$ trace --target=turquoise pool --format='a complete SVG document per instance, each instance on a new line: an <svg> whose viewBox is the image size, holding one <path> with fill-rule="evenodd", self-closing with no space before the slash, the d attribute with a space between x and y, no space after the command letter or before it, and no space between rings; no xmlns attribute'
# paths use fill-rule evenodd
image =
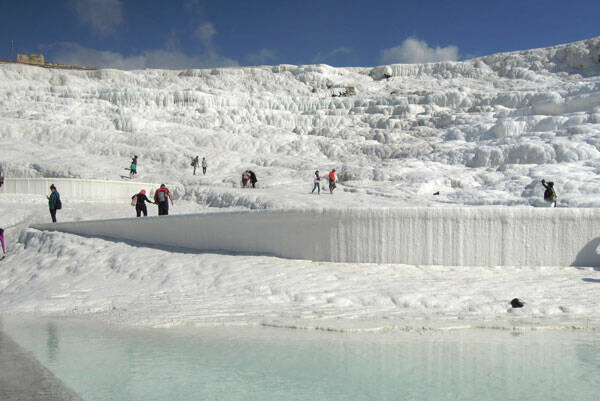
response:
<svg viewBox="0 0 600 401"><path fill-rule="evenodd" d="M484 330L370 333L315 332L283 329L236 327L168 329L135 329L87 321L64 319L9 320L3 319L2 329L84 399L88 401L262 400L541 400L598 400L600 385L600 333L589 331L535 331L519 332Z"/></svg>

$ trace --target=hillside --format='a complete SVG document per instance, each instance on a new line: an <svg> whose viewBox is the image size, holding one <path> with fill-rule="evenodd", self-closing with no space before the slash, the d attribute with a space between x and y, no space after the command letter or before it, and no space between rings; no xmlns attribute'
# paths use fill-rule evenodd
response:
<svg viewBox="0 0 600 401"><path fill-rule="evenodd" d="M201 204L258 208L314 204L314 198L306 199L314 169L325 171L335 166L343 182L339 189L351 205L470 204L538 205L542 189L538 182L542 177L556 182L561 206L600 206L600 184L595 175L600 167L600 37L584 41L542 49L492 55L462 62L382 66L371 68L335 68L324 65L295 66L287 65L204 70L86 71L58 70L11 64L0 65L0 140L3 150L0 162L7 176L46 176L120 179L134 154L140 156L140 177L147 181L181 183L186 189L177 195ZM232 192L242 171L249 168L257 172L262 190L243 194ZM188 161L195 154L208 157L209 173L206 177L192 177ZM339 96L352 86L356 94Z"/></svg>

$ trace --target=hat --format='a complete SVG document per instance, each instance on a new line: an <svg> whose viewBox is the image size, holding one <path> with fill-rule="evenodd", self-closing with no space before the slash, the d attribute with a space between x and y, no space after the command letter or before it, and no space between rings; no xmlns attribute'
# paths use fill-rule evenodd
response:
<svg viewBox="0 0 600 401"><path fill-rule="evenodd" d="M53 185L55 184L51 184L50 189L55 189L57 188Z"/></svg>
<svg viewBox="0 0 600 401"><path fill-rule="evenodd" d="M146 192L143 188L140 192L140 194L145 195L146 193Z"/></svg>
<svg viewBox="0 0 600 401"><path fill-rule="evenodd" d="M165 188L165 184L161 184L160 187L161 188Z"/></svg>

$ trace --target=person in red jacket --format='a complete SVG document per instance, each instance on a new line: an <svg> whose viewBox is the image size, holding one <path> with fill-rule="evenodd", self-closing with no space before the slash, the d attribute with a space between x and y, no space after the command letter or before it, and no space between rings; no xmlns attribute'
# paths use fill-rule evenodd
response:
<svg viewBox="0 0 600 401"><path fill-rule="evenodd" d="M329 174L329 186L330 194L333 194L334 189L336 188L336 183L335 185L336 180L336 176L335 175L336 170L335 168L331 170Z"/></svg>
<svg viewBox="0 0 600 401"><path fill-rule="evenodd" d="M154 200L157 205L158 203L158 215L168 215L169 206L168 202L170 198L171 204L173 206L173 198L171 194L165 184L161 184L160 188L155 192L154 196Z"/></svg>

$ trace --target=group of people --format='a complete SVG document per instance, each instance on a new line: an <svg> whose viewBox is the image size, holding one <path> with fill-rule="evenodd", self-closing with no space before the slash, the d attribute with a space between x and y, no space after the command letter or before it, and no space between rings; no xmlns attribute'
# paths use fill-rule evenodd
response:
<svg viewBox="0 0 600 401"><path fill-rule="evenodd" d="M137 217L141 217L141 215L147 216L147 211L146 202L158 205L158 215L168 215L169 209L169 199L173 206L173 196L165 185L166 184L161 184L160 188L155 191L153 202L147 198L145 189L143 189L138 193L132 196L132 206L135 206Z"/></svg>
<svg viewBox="0 0 600 401"><path fill-rule="evenodd" d="M199 157L198 155L193 158L192 159L191 165L193 168L193 175L196 175L196 171L199 166L201 165L202 167L203 175L205 175L207 170L207 162L204 156L201 163L200 164Z"/></svg>
<svg viewBox="0 0 600 401"><path fill-rule="evenodd" d="M241 183L242 188L244 188L248 187L249 183L253 186L251 187L254 188L258 180L256 174L251 170L247 170L242 174Z"/></svg>
<svg viewBox="0 0 600 401"><path fill-rule="evenodd" d="M327 178L329 182L329 188L330 194L332 194L336 187L336 183L337 179L335 174L337 169L333 168L329 173ZM313 194L315 190L319 191L317 192L320 196L321 184L321 177L319 171L320 170L316 170L314 174L315 175L313 188L311 192Z"/></svg>

